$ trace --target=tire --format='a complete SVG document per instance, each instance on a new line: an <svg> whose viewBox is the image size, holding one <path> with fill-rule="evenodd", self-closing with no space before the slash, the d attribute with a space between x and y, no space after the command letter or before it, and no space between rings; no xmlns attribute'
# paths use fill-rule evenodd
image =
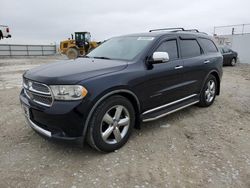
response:
<svg viewBox="0 0 250 188"><path fill-rule="evenodd" d="M79 55L79 53L77 49L73 48L69 48L66 53L66 54L69 59L76 59Z"/></svg>
<svg viewBox="0 0 250 188"><path fill-rule="evenodd" d="M232 58L230 64L231 66L235 66L236 64L236 58Z"/></svg>
<svg viewBox="0 0 250 188"><path fill-rule="evenodd" d="M199 106L204 107L208 107L208 106L212 105L216 97L217 91L217 86L218 84L216 79L213 75L209 75L209 76L204 85L200 95L200 100L198 104Z"/></svg>
<svg viewBox="0 0 250 188"><path fill-rule="evenodd" d="M104 152L111 152L116 150L122 147L128 140L135 123L135 111L130 101L124 97L119 95L115 95L108 98L99 105L94 111L90 121L88 130L87 135L87 141L90 146L97 150Z"/></svg>
<svg viewBox="0 0 250 188"><path fill-rule="evenodd" d="M1 29L0 32L0 40L3 39L3 35Z"/></svg>

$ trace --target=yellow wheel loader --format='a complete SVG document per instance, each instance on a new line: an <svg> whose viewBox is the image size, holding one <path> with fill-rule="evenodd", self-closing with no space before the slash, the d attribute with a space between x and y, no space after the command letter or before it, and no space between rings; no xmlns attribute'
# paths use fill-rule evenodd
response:
<svg viewBox="0 0 250 188"><path fill-rule="evenodd" d="M72 37L67 40L63 41L60 42L60 52L63 54L68 55L66 56L70 59L75 59L80 56L83 56L93 49L97 47L100 43L100 42L91 41L91 36L89 32L75 32L75 40L72 33Z"/></svg>

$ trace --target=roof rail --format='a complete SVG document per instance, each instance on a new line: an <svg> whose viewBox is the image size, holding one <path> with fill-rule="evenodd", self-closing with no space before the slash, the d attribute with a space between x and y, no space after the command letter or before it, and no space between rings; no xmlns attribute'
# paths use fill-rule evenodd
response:
<svg viewBox="0 0 250 188"><path fill-rule="evenodd" d="M185 31L188 32L193 32L202 33L208 35L208 34L204 32L201 32L197 29L187 29L187 30L183 28L165 28L161 29L157 29L149 30L149 32L158 31L162 31L167 30L165 31L170 30L172 32L184 31L185 33Z"/></svg>
<svg viewBox="0 0 250 188"><path fill-rule="evenodd" d="M191 32L195 32L204 34L208 35L208 34L204 32L200 32L198 29L189 29L185 30L184 28L184 31Z"/></svg>
<svg viewBox="0 0 250 188"><path fill-rule="evenodd" d="M192 31L196 32L199 32L199 30L195 29L189 29L187 30L183 30L185 31L194 32Z"/></svg>
<svg viewBox="0 0 250 188"><path fill-rule="evenodd" d="M184 31L184 28L163 28L161 29L157 29L149 30L149 32L158 31L170 30L177 31Z"/></svg>

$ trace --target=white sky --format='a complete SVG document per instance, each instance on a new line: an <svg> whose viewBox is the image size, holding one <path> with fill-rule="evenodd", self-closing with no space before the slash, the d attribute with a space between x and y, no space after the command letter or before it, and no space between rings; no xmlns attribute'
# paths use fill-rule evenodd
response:
<svg viewBox="0 0 250 188"><path fill-rule="evenodd" d="M44 44L57 43L61 40L66 39L75 31L90 31L92 35L92 39L99 41L115 36L124 34L140 32L146 32L150 29L156 28L173 27L195 28L212 34L214 26L250 23L250 0L239 0L235 1L229 0L176 0L174 1L154 0L61 0L1 0L0 5L0 24L9 25L13 38L1 40L0 43Z"/></svg>

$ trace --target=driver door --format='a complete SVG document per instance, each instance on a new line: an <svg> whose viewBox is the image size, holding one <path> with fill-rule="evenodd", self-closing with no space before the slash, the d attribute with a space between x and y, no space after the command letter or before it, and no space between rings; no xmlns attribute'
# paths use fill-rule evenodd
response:
<svg viewBox="0 0 250 188"><path fill-rule="evenodd" d="M147 84L145 94L146 92L147 99L144 100L144 109L151 109L174 101L179 99L183 97L182 90L184 90L182 72L183 74L183 61L180 59L178 47L178 43L176 38L172 38L174 39L169 39L161 41L157 47L153 50L151 56L155 52L167 52L169 55L169 61L164 63L158 64L153 64L151 69L147 70L145 77L147 79L145 83Z"/></svg>

